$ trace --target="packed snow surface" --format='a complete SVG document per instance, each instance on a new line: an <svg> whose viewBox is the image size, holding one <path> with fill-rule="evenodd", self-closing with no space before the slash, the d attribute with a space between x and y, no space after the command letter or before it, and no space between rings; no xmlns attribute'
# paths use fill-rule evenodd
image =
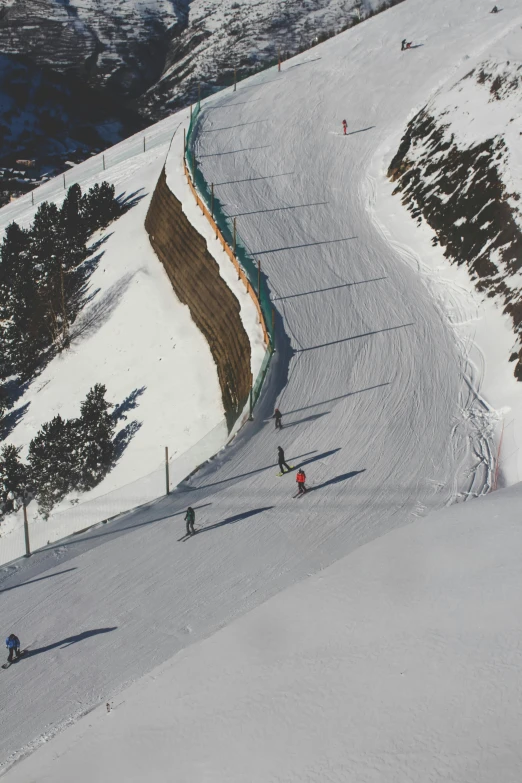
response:
<svg viewBox="0 0 522 783"><path fill-rule="evenodd" d="M483 499L444 510L373 541L327 569L284 592L197 645L188 648L110 701L97 709L7 774L8 783L83 783L121 781L140 783L152 775L161 781L249 783L313 781L335 783L401 783L412 781L519 783L522 764L520 733L522 710L522 631L519 620L522 585L520 505L522 492L521 484ZM15 673L23 678L22 663Z"/></svg>
<svg viewBox="0 0 522 783"><path fill-rule="evenodd" d="M157 676L166 727L146 707L147 727L138 735L133 711L128 713L132 751L141 746L157 773L182 779L368 780L421 779L428 756L435 766L434 779L469 781L466 758L485 783L488 762L509 781L516 751L511 739L521 716L513 670L518 668L514 599L520 594L518 563L504 558L519 550L518 532L500 509L498 529L480 531L479 510L503 497L517 504L518 494L499 495L454 509L446 520L434 518L395 533L356 553L356 549L443 506L489 490L494 472L498 415L480 395L490 356L472 368L445 310L405 253L393 246L374 218L374 172L386 141L399 139L407 120L439 86L456 77L522 21L518 2L507 0L500 15L489 15L489 4L468 0L410 0L285 65L260 75L209 102L203 114L195 148L204 173L267 274L277 312L277 351L267 387L254 417L230 447L167 497L114 523L62 543L5 570L3 625L16 631L33 652L2 677L4 702L12 707L0 717L0 753L5 762L14 760L102 702L134 710L134 692L121 692L127 685L283 590L353 553L329 574L300 587L230 629L179 656L168 671L159 668L143 683L143 699ZM304 466L312 492L296 500L294 474L277 478L276 446L283 445L289 464ZM110 759L108 743L92 752L90 778L112 780L122 772ZM64 733L65 746L48 745L56 775L76 741ZM190 503L201 532L184 542L182 514ZM484 748L506 741L505 766ZM271 416L276 403L283 413L284 430L276 434ZM402 53L399 42L405 35L424 46ZM326 734L320 719L342 711L342 723L332 721ZM501 314L489 314L491 333L504 325ZM81 733L100 715L95 712L72 729ZM480 604L489 586L496 592L489 608ZM440 541L440 558L427 558L434 540ZM294 600L310 614L299 625ZM160 755L164 736L176 757ZM403 706L396 698L410 677ZM342 137L341 119L347 118L350 136ZM484 563L483 572L470 555L474 550ZM458 735L454 725L465 716L467 723ZM328 684L320 691L321 662ZM6 776L23 775L23 764ZM251 647L239 640L244 628ZM459 513L465 535L458 538ZM465 619L470 632L458 634ZM444 728L449 714L454 731ZM279 664L284 676L273 680Z"/></svg>

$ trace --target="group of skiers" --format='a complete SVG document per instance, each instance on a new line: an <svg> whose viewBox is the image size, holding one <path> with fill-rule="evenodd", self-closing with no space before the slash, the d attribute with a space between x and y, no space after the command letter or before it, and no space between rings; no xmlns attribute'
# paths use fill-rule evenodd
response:
<svg viewBox="0 0 522 783"><path fill-rule="evenodd" d="M188 537L193 535L197 532L195 528L195 511L190 505L187 509L184 519L186 523L186 536ZM282 447L278 445L277 449L278 459L278 463L281 475L292 471L294 468L286 462L284 451ZM309 490L306 486L306 475L303 469L299 468L296 475L296 480L298 491L296 497L304 494ZM283 430L282 417L280 410L276 407L273 417L275 421L275 430Z"/></svg>

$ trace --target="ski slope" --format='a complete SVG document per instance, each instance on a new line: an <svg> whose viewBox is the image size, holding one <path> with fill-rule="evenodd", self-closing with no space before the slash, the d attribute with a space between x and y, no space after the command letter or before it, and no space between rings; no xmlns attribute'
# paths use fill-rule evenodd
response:
<svg viewBox="0 0 522 783"><path fill-rule="evenodd" d="M519 783L522 761L520 741L522 640L518 604L522 588L520 505L521 484L472 503L448 508L372 542L327 569L275 597L196 646L186 649L112 700L109 714L105 703L7 774L8 783L84 783L118 781L140 783L151 776L162 781L225 781L229 783L301 782L334 783L403 783L410 780L461 783Z"/></svg>
<svg viewBox="0 0 522 783"><path fill-rule="evenodd" d="M2 677L2 696L11 709L0 718L0 755L8 764L186 647L206 637L264 601L369 542L440 507L487 491L491 484L496 416L480 398L482 374L469 366L442 307L431 296L421 277L391 245L373 218L369 205L374 157L386 141L398 139L408 118L438 86L453 78L522 21L516 0L508 0L501 15L491 17L486 2L411 0L286 64L283 72L269 71L212 100L204 112L196 149L203 172L230 214L238 217L239 229L267 273L278 315L277 354L254 421L245 427L233 444L170 496L115 523L49 548L28 562L14 564L4 581L4 627L15 630L34 653ZM294 476L276 477L276 445L283 445L289 463L304 466L313 492L301 499L293 500ZM196 509L196 524L204 529L190 542L177 542L183 531L182 515L188 503ZM285 429L276 436L270 416L276 403L283 413ZM400 43L406 32L423 47L401 54ZM198 740L185 750L190 780L197 774L190 761L197 753ZM350 137L339 135L342 117L348 119ZM97 779L112 779L112 770L98 767ZM180 160L170 158L168 176L175 176Z"/></svg>

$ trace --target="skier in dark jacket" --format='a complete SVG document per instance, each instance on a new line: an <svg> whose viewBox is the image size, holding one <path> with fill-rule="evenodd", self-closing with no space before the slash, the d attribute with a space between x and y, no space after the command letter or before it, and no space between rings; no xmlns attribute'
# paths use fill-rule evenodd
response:
<svg viewBox="0 0 522 783"><path fill-rule="evenodd" d="M406 49L407 39L403 39L401 43L401 51L405 50Z"/></svg>
<svg viewBox="0 0 522 783"><path fill-rule="evenodd" d="M280 411L276 408L274 413L275 423L275 429L282 429L282 415Z"/></svg>
<svg viewBox="0 0 522 783"><path fill-rule="evenodd" d="M187 535L193 535L195 532L194 528L195 518L195 513L193 507L188 507L185 518Z"/></svg>
<svg viewBox="0 0 522 783"><path fill-rule="evenodd" d="M287 471L291 471L291 467L289 466L285 460L285 456L283 448L279 446L278 449L278 462L281 473L285 473L285 467Z"/></svg>
<svg viewBox="0 0 522 783"><path fill-rule="evenodd" d="M20 650L20 641L15 634L10 634L6 640L6 646L9 651L8 656L8 662L12 663L14 655L18 659L21 655Z"/></svg>

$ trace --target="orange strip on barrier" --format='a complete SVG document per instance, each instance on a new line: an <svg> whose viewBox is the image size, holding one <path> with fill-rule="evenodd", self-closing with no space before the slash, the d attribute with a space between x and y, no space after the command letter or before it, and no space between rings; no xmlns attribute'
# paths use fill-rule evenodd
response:
<svg viewBox="0 0 522 783"><path fill-rule="evenodd" d="M221 242L224 250L229 257L237 271L240 278L245 285L247 291L254 303L257 310L263 332L265 345L270 345L270 337L266 325L260 302L251 284L242 268L232 250L224 238L206 206L199 196L191 179L189 170L184 156L183 160L184 172L189 186L195 198L196 202L213 228Z"/></svg>

